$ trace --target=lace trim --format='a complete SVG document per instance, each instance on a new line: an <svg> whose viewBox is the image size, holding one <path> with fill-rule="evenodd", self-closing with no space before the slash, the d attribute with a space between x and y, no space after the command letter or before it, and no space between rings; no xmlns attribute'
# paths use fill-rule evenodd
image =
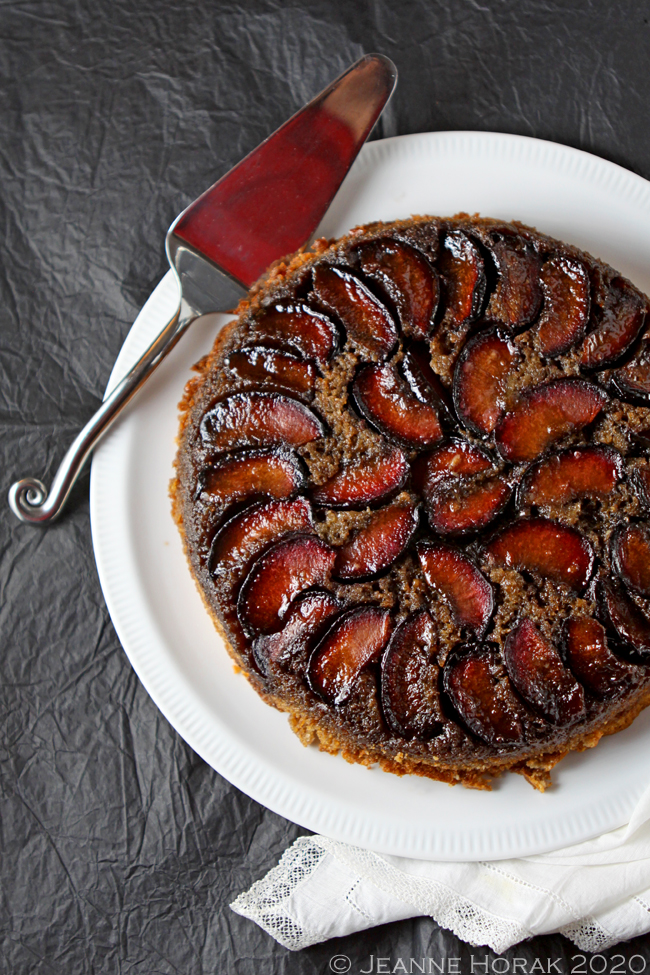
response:
<svg viewBox="0 0 650 975"><path fill-rule="evenodd" d="M278 865L231 904L233 911L252 920L285 947L294 951L325 940L328 936L297 921L291 910L290 901L295 892L309 880L324 858L331 855L351 871L351 885L344 895L350 906L368 922L364 928L379 922L354 903L354 891L361 879L368 880L387 895L414 907L419 914L429 916L442 927L452 931L457 937L473 946L489 946L499 954L533 934L523 924L491 913L441 882L409 876L375 853L354 847L320 836L299 838L284 854ZM589 952L601 952L621 939L613 936L592 916L565 925L559 930L580 949ZM649 905L637 897L641 907L650 911Z"/></svg>
<svg viewBox="0 0 650 975"><path fill-rule="evenodd" d="M322 936L317 932L306 930L304 925L299 924L288 908L288 902L295 891L309 879L326 854L325 850L312 843L310 837L302 837L286 850L277 866L245 892L239 895L230 906L232 910L256 923L282 945L290 950L298 950L323 940Z"/></svg>
<svg viewBox="0 0 650 975"><path fill-rule="evenodd" d="M450 930L462 940L474 946L488 945L499 954L512 945L531 936L531 932L519 922L497 916L478 906L469 899L441 882L408 876L373 852L349 846L321 836L310 837L312 842L326 850L356 873L370 881L379 889L391 896L415 907L420 914L432 917L440 926Z"/></svg>

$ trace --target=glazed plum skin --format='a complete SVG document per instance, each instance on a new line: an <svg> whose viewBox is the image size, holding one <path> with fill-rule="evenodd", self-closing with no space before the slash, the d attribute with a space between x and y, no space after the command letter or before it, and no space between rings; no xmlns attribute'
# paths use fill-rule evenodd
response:
<svg viewBox="0 0 650 975"><path fill-rule="evenodd" d="M260 556L253 564L239 593L237 610L240 621L248 635L271 633L279 629L293 599L305 589L328 582L335 560L334 550L312 534L297 534L280 540Z"/></svg>
<svg viewBox="0 0 650 975"><path fill-rule="evenodd" d="M541 507L551 504L564 504L583 497L604 497L610 494L623 477L623 465L621 456L611 447L598 445L577 448L555 453L529 468L519 486L517 500L519 508L532 504Z"/></svg>
<svg viewBox="0 0 650 975"><path fill-rule="evenodd" d="M464 554L446 543L427 541L419 543L417 552L426 581L433 590L439 592L450 607L453 616L458 625L465 627L477 638L481 638L486 630L494 608L493 590L491 585L472 560Z"/></svg>
<svg viewBox="0 0 650 975"><path fill-rule="evenodd" d="M325 425L307 406L285 395L267 392L247 392L233 395L215 404L202 418L200 428L201 439L206 448L215 452L222 452L244 447L281 445L285 444L304 445L325 435Z"/></svg>
<svg viewBox="0 0 650 975"><path fill-rule="evenodd" d="M544 356L556 356L569 350L583 336L588 322L591 303L589 277L584 265L580 262L563 257L555 257L546 262L541 268L541 282L544 295L544 306L536 330L537 345Z"/></svg>
<svg viewBox="0 0 650 975"><path fill-rule="evenodd" d="M580 593L585 589L591 577L594 566L594 551L587 538L571 527L545 518L520 518L500 531L485 547L488 558L499 565L521 571L535 572L544 578L548 578Z"/></svg>
<svg viewBox="0 0 650 975"><path fill-rule="evenodd" d="M550 381L526 390L513 410L503 416L495 431L497 446L504 459L513 462L532 461L556 441L591 424L603 409L608 399L607 394L597 386L580 379L569 378Z"/></svg>
<svg viewBox="0 0 650 975"><path fill-rule="evenodd" d="M513 690L499 654L488 644L471 644L455 649L447 659L443 673L443 684L446 695L465 726L479 738L491 745L519 745L525 743L526 735L524 720L525 710Z"/></svg>
<svg viewBox="0 0 650 975"><path fill-rule="evenodd" d="M420 611L409 616L395 630L383 655L381 669L381 692L382 708L386 721L395 733L407 739L414 738L426 740L440 732L442 715L438 687L439 668L433 657L436 647L436 632L434 623L428 612Z"/></svg>
<svg viewBox="0 0 650 975"><path fill-rule="evenodd" d="M333 509L361 508L378 504L388 499L403 487L408 476L409 468L406 457L400 449L395 448L368 464L363 462L344 468L322 485L313 489L311 493L312 500L317 504L327 506Z"/></svg>
<svg viewBox="0 0 650 975"><path fill-rule="evenodd" d="M504 394L506 382L514 367L519 356L515 346L507 335L497 329L481 333L467 343L456 363L453 386L455 407L459 417L468 429L480 436L487 436L495 429L505 412Z"/></svg>
<svg viewBox="0 0 650 975"><path fill-rule="evenodd" d="M364 668L379 658L390 636L392 622L388 612L372 606L363 606L354 608L336 620L313 651L308 670L310 685L313 691L332 705L342 705L351 694L356 679Z"/></svg>
<svg viewBox="0 0 650 975"><path fill-rule="evenodd" d="M570 618L564 626L564 655L567 664L576 677L590 693L600 699L605 699L617 695L638 676L635 667L617 657L610 648L604 627L594 618Z"/></svg>
<svg viewBox="0 0 650 975"><path fill-rule="evenodd" d="M359 258L362 271L380 284L396 307L403 335L419 339L425 339L432 330L439 299L439 281L436 273L425 257L408 244L389 238L363 244L359 250Z"/></svg>
<svg viewBox="0 0 650 975"><path fill-rule="evenodd" d="M418 509L408 505L398 505L381 509L373 514L368 524L360 530L337 551L334 573L337 578L343 580L357 580L370 578L387 569L405 550L418 525L419 517Z"/></svg>
<svg viewBox="0 0 650 975"><path fill-rule="evenodd" d="M451 780L477 781L463 770L515 768L536 782L536 760L594 740L608 716L630 713L650 685L650 472L650 351L646 299L598 262L532 231L464 218L355 229L343 243L318 242L313 252L274 268L224 334L184 404L183 455L177 466L176 508L197 580L255 686L295 717L306 740L315 728L322 746L431 774L452 767ZM204 514L210 524L200 540L195 528Z"/></svg>
<svg viewBox="0 0 650 975"><path fill-rule="evenodd" d="M628 588L646 598L650 597L650 532L647 526L637 524L627 526L617 533L612 543L612 563L619 576Z"/></svg>
<svg viewBox="0 0 650 975"><path fill-rule="evenodd" d="M404 446L419 449L427 448L439 442L444 435L439 412L432 403L423 403L401 380L392 366L365 366L356 378L353 387L355 400L360 411L365 418L389 438Z"/></svg>
<svg viewBox="0 0 650 975"><path fill-rule="evenodd" d="M583 716L585 708L584 692L571 673L564 665L557 650L550 641L545 638L531 620L525 619L517 623L510 632L504 644L504 659L510 679L523 698L548 720L557 725L572 724Z"/></svg>

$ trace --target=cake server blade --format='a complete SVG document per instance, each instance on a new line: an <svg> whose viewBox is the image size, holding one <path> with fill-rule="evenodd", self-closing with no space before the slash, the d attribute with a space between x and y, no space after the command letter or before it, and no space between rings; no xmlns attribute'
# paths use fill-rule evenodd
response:
<svg viewBox="0 0 650 975"><path fill-rule="evenodd" d="M195 319L205 313L231 310L270 264L307 243L317 227L391 95L397 81L396 67L386 56L373 54L360 59L180 214L166 236L167 257L181 287L179 307L155 341L109 395L69 448L56 474L49 492L41 481L30 477L13 483L9 491L9 506L21 521L45 526L59 515L89 454L128 402Z"/></svg>

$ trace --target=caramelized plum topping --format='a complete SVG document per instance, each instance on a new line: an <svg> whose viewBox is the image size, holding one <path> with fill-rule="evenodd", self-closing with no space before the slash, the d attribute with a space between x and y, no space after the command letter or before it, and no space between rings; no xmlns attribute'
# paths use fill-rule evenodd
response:
<svg viewBox="0 0 650 975"><path fill-rule="evenodd" d="M347 581L369 578L385 570L402 554L418 525L418 510L411 505L396 505L391 507L383 508L374 513L366 526L358 531L352 538L337 550L334 574L337 578Z"/></svg>
<svg viewBox="0 0 650 975"><path fill-rule="evenodd" d="M564 650L566 662L580 682L595 697L603 699L617 695L632 682L637 673L637 668L619 659L609 648L604 627L597 620L589 618L572 618L566 621L564 632Z"/></svg>
<svg viewBox="0 0 650 975"><path fill-rule="evenodd" d="M311 362L302 360L292 354L260 346L246 348L230 353L224 361L224 366L241 381L259 386L268 386L293 392L305 399L309 400L313 397L316 369Z"/></svg>
<svg viewBox="0 0 650 975"><path fill-rule="evenodd" d="M312 654L309 665L309 682L312 690L330 704L339 705L345 702L351 693L356 679L364 668L379 658L390 637L392 623L388 611L372 606L360 606L350 610L334 622Z"/></svg>
<svg viewBox="0 0 650 975"><path fill-rule="evenodd" d="M486 555L497 564L509 568L534 573L566 586L580 593L584 590L592 574L594 563L594 553L590 542L574 528L543 518L521 518L499 532L485 547Z"/></svg>
<svg viewBox="0 0 650 975"><path fill-rule="evenodd" d="M312 530L312 517L310 504L303 496L291 500L271 501L250 506L227 521L215 536L211 548L209 566L215 577L231 577L234 584L241 579L252 558L260 554L261 550L281 535L299 532L305 533Z"/></svg>
<svg viewBox="0 0 650 975"><path fill-rule="evenodd" d="M275 345L295 350L306 358L315 360L319 365L325 365L339 345L339 334L336 326L329 318L304 304L286 305L277 304L264 310L255 320L255 339L259 344L267 341Z"/></svg>
<svg viewBox="0 0 650 975"><path fill-rule="evenodd" d="M454 373L453 391L455 408L460 419L470 429L481 437L493 432L505 411L504 394L508 377L514 368L519 357L517 350L507 336L497 330L490 330L475 337L468 342L457 361Z"/></svg>
<svg viewBox="0 0 650 975"><path fill-rule="evenodd" d="M518 506L535 505L539 507L555 504L565 504L584 497L607 497L623 477L623 463L620 454L612 448L604 445L597 445L566 450L542 460L529 469L521 482L518 493Z"/></svg>
<svg viewBox="0 0 650 975"><path fill-rule="evenodd" d="M626 591L620 581L611 578L599 583L599 593L601 606L605 621L611 625L631 656L644 664L650 664L650 619L637 605Z"/></svg>
<svg viewBox="0 0 650 975"><path fill-rule="evenodd" d="M444 300L444 313L441 328L456 330L468 324L479 316L483 303L486 289L486 282L483 259L476 244L462 231L451 231L445 235L439 257L438 265L442 278L442 289Z"/></svg>
<svg viewBox="0 0 650 975"><path fill-rule="evenodd" d="M410 338L425 339L432 329L439 298L439 284L437 275L427 260L412 247L393 238L384 238L363 243L359 248L360 265L365 274L380 284L395 306L403 333Z"/></svg>
<svg viewBox="0 0 650 975"><path fill-rule="evenodd" d="M448 414L451 404L451 399L449 391L431 367L429 349L425 343L412 343L405 353L401 365L405 377L410 388L418 399L424 403L430 403L442 408Z"/></svg>
<svg viewBox="0 0 650 975"><path fill-rule="evenodd" d="M458 483L448 484L441 482L427 494L427 510L429 522L433 530L443 535L458 536L478 531L484 528L496 519L504 509L512 493L512 485L499 475L478 485L474 485L461 492Z"/></svg>
<svg viewBox="0 0 650 975"><path fill-rule="evenodd" d="M573 723L583 716L585 709L583 689L564 665L556 649L529 619L523 619L510 630L504 646L504 659L510 679L523 698L553 724L564 725Z"/></svg>
<svg viewBox="0 0 650 975"><path fill-rule="evenodd" d="M397 343L398 335L394 322L387 309L358 278L348 271L333 266L317 265L313 270L313 282L314 292L319 302L336 316L342 322L350 338L363 349L373 355L383 358L389 356Z"/></svg>
<svg viewBox="0 0 650 975"><path fill-rule="evenodd" d="M390 365L370 365L362 368L353 383L353 394L359 410L370 423L391 439L411 448L421 449L432 445L442 439L443 433L440 417L440 410L431 404L421 402L398 376L394 367Z"/></svg>
<svg viewBox="0 0 650 975"><path fill-rule="evenodd" d="M518 247L506 238L494 242L491 247L491 252L498 274L497 286L490 299L486 314L489 319L501 322L511 329L518 330L530 324L538 315L542 302L542 292L540 282L540 257L528 247Z"/></svg>
<svg viewBox="0 0 650 975"><path fill-rule="evenodd" d="M306 406L287 396L268 392L245 392L232 395L218 402L203 416L200 426L200 433L203 445L221 453L241 447L268 446L286 444L297 446L306 444L324 435L325 427L321 420Z"/></svg>
<svg viewBox="0 0 650 975"><path fill-rule="evenodd" d="M435 495L441 480L447 481L479 474L491 468L492 461L488 453L484 449L459 438L455 438L436 448L428 454L417 459L413 466L414 486L427 500Z"/></svg>
<svg viewBox="0 0 650 975"><path fill-rule="evenodd" d="M422 611L411 615L400 624L394 632L383 656L381 668L381 695L382 709L387 723L394 733L407 739L427 740L441 732L443 719L438 690L438 667L434 655L437 648L435 626L429 613Z"/></svg>
<svg viewBox="0 0 650 975"><path fill-rule="evenodd" d="M320 505L336 509L361 508L381 502L401 489L404 485L408 475L409 467L406 457L400 449L394 448L389 452L370 461L349 465L341 470L328 481L312 490L311 495L313 501Z"/></svg>
<svg viewBox="0 0 650 975"><path fill-rule="evenodd" d="M585 369L598 370L607 368L617 363L628 351L640 333L645 321L646 305L642 298L626 286L622 279L613 282L605 297L602 310L602 317L596 327L586 338L582 346L581 364Z"/></svg>
<svg viewBox="0 0 650 975"><path fill-rule="evenodd" d="M443 685L445 692L464 725L478 737L490 745L523 744L526 739L524 720L525 716L524 708L514 692L499 655L490 644L470 644L457 648L447 659L443 672Z"/></svg>
<svg viewBox="0 0 650 975"><path fill-rule="evenodd" d="M634 524L621 529L616 534L612 543L612 562L616 571L626 586L644 597L650 597L650 532L645 525Z"/></svg>
<svg viewBox="0 0 650 975"><path fill-rule="evenodd" d="M590 285L588 273L582 263L574 259L558 255L548 260L543 264L540 277L544 299L543 309L536 329L537 347L543 355L553 357L566 352L584 336L590 312Z"/></svg>
<svg viewBox="0 0 650 975"><path fill-rule="evenodd" d="M431 588L440 593L449 606L454 620L459 626L467 628L479 639L485 634L494 606L492 586L468 556L443 542L423 541L418 544L417 552L426 581Z"/></svg>
<svg viewBox="0 0 650 975"><path fill-rule="evenodd" d="M258 495L276 498L287 498L302 488L306 481L303 464L293 452L284 448L269 448L271 449L249 451L234 455L227 455L201 473L197 493L203 504L221 508L237 500Z"/></svg>
<svg viewBox="0 0 650 975"><path fill-rule="evenodd" d="M646 406L650 404L650 340L646 337L642 345L631 361L625 365L615 370L612 374L612 387L616 395L623 400L641 404Z"/></svg>
<svg viewBox="0 0 650 975"><path fill-rule="evenodd" d="M237 611L241 624L248 635L271 633L279 629L293 599L304 590L327 582L334 565L336 551L312 534L297 534L279 540L255 560L239 593Z"/></svg>
<svg viewBox="0 0 650 975"><path fill-rule="evenodd" d="M259 636L254 640L252 649L254 658L262 674L268 677L277 669L298 673L306 669L310 649L322 631L327 621L342 609L341 605L333 595L324 591L313 591L298 597L287 612L285 625L280 632Z"/></svg>
<svg viewBox="0 0 650 975"><path fill-rule="evenodd" d="M645 508L650 510L650 468L636 468L631 473L630 478L635 492L640 502Z"/></svg>
<svg viewBox="0 0 650 975"><path fill-rule="evenodd" d="M583 380L566 378L543 383L526 390L513 410L503 416L496 429L496 444L504 459L514 462L530 461L537 457L552 444L568 435L579 431L594 421L608 401L607 394L597 386Z"/></svg>

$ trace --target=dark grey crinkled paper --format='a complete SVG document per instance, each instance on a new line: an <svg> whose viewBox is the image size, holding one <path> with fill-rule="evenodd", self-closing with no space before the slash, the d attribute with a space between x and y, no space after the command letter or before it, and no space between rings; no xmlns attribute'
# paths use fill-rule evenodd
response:
<svg viewBox="0 0 650 975"><path fill-rule="evenodd" d="M68 443L98 405L117 351L142 303L164 272L163 238L170 221L184 206L363 52L379 51L393 57L400 71L399 88L377 134L383 136L439 129L492 129L556 140L597 153L650 178L650 7L644 2L533 0L344 0L291 2L179 0L12 0L0 4L0 377L3 495L16 475L51 476ZM538 938L497 958L487 949L471 949L427 919L401 922L292 955L226 905L274 864L300 830L249 800L198 759L161 717L134 675L113 631L93 566L85 476L62 522L45 531L19 525L1 505L1 840L2 850L0 972L150 975L157 973L317 973L348 970L418 971L423 958L434 972L580 971L573 947L561 937ZM606 951L594 971L640 971L650 960L650 941L639 939Z"/></svg>

